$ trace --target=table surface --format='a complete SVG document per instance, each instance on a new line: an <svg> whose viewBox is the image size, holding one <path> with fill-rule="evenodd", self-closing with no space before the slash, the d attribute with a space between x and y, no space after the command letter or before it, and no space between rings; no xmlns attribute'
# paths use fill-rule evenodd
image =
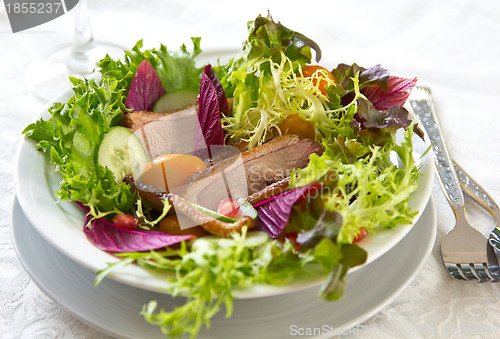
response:
<svg viewBox="0 0 500 339"><path fill-rule="evenodd" d="M383 1L358 0L350 1L318 1L313 5L292 1L252 1L237 7L234 1L158 1L109 0L104 2L90 1L92 27L96 40L112 42L130 48L138 40L144 38L146 42L162 42L173 50L193 36L202 36L202 47L240 46L247 36L246 22L270 10L275 20L314 39L322 48L324 59L334 63L356 63L368 67L379 63L396 75L419 78L419 84L431 87L442 127L451 154L490 194L496 201L500 201L500 138L499 109L494 101L500 99L500 29L497 22L500 15L500 3L494 0L472 1L461 0L449 1L397 0ZM42 293L29 278L17 257L10 237L9 220L11 204L14 196L13 177L13 160L22 129L38 115L46 104L31 93L24 80L24 73L31 59L54 47L71 41L74 18L73 11L53 21L29 30L12 34L5 9L0 3L0 144L0 179L3 183L0 196L0 338L109 338L77 320ZM393 302L363 324L367 331L347 336L400 338L403 334L413 337L493 337L500 331L500 284L459 283L450 279L442 264L439 248L441 240L454 224L453 214L435 179L433 191L437 209L438 226L436 243L422 270ZM494 227L493 220L467 200L471 222L485 234ZM427 333L418 332L422 327L429 329Z"/></svg>

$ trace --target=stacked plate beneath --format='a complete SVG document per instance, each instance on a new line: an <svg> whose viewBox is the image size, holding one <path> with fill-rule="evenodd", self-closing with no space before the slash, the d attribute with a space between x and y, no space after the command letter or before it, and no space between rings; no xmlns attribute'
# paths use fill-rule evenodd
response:
<svg viewBox="0 0 500 339"><path fill-rule="evenodd" d="M345 297L338 302L325 302L317 297L318 287L313 287L275 296L235 300L233 317L224 319L224 311L215 316L210 330L202 330L199 338L283 338L310 332L315 337L328 338L339 334L371 317L392 301L406 286L418 272L433 248L436 232L436 215L432 197L423 214L407 235L392 249L370 264L348 275ZM15 248L27 272L38 286L50 297L82 321L103 332L119 338L165 338L159 327L148 325L139 313L144 305L151 300L157 300L162 308L170 309L185 302L183 298L174 298L168 295L126 285L107 278L97 287L93 285L95 273L73 261L50 245L31 225L16 199L12 205L11 226Z"/></svg>

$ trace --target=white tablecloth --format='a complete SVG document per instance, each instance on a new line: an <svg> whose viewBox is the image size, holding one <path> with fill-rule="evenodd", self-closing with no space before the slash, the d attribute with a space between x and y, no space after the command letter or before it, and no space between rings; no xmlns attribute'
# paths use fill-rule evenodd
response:
<svg viewBox="0 0 500 339"><path fill-rule="evenodd" d="M240 46L247 36L246 22L270 10L275 20L314 39L322 47L324 59L332 63L344 62L370 66L379 63L396 75L419 78L419 84L432 87L440 120L451 154L490 194L496 201L500 202L500 107L500 30L498 23L500 16L500 3L494 0L390 1L355 0L351 1L265 1L255 0L247 2L225 1L151 1L114 0L101 2L91 1L93 30L96 40L110 41L130 48L141 37L150 42L161 41L173 50L183 43L189 44L191 36L202 36L202 46ZM71 12L53 21L28 31L12 34L4 7L0 3L0 183L0 338L106 338L102 334L80 322L43 294L28 277L14 251L9 231L9 215L14 192L12 176L14 155L23 128L40 113L45 103L35 98L24 82L24 72L30 60L51 48L71 40L74 16ZM421 271L396 300L362 325L370 331L357 332L360 337L475 337L494 338L500 331L500 284L469 284L452 281L444 270L439 249L440 241L453 225L454 218L436 180L433 191L438 215L438 233L434 250ZM485 232L493 227L492 220L472 205L468 204L472 222Z"/></svg>

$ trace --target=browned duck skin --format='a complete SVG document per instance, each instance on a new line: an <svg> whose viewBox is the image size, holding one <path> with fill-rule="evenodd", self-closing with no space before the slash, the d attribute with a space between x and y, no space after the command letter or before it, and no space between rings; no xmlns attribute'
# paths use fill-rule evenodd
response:
<svg viewBox="0 0 500 339"><path fill-rule="evenodd" d="M175 208L177 212L181 212L188 217L194 222L199 225L208 232L217 236L227 238L231 237L232 233L236 232L240 233L243 226L247 226L248 229L254 228L255 224L254 220L248 216L243 216L233 223L225 222L219 220L209 216L199 210L188 201L181 197L175 194L167 193L170 202Z"/></svg>
<svg viewBox="0 0 500 339"><path fill-rule="evenodd" d="M143 199L150 202L156 210L161 210L163 207L163 200L166 199L174 208L176 212L179 212L185 215L197 225L201 226L208 232L217 236L226 238L230 237L232 232L241 232L242 227L245 226L249 229L253 228L255 224L254 220L248 216L244 216L233 223L223 222L207 215L196 208L187 200L173 193L162 192L154 186L149 186L135 181L131 175L127 175L124 179L124 181L131 185L139 194Z"/></svg>
<svg viewBox="0 0 500 339"><path fill-rule="evenodd" d="M246 199L250 204L254 205L258 203L280 194L286 191L289 185L290 177L288 177L275 183L271 184L267 186L263 189L259 191L248 196Z"/></svg>

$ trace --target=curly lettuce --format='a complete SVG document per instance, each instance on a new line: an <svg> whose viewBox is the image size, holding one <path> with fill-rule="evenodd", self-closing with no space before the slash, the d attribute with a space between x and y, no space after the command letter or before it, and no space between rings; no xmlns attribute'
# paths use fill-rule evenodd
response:
<svg viewBox="0 0 500 339"><path fill-rule="evenodd" d="M179 52L171 53L162 45L157 49L141 51L142 41L138 42L130 51L126 51L123 60L113 60L108 56L101 60L98 67L102 75L101 79L93 80L71 78L73 95L66 103L55 103L49 110L52 117L48 120L41 119L26 127L23 133L36 143L38 150L49 153L51 162L62 177L61 186L57 194L62 200L79 201L90 208L93 216L100 217L111 211L116 212L130 213L137 199L137 195L129 185L124 183L115 184L111 170L98 165L97 158L98 148L104 135L109 129L117 124L128 110L124 104L126 97L139 64L146 59L153 65L166 91L172 91L178 89L199 89L202 69L195 66L194 57L200 53L199 38L193 38L194 49L190 53L183 44Z"/></svg>
<svg viewBox="0 0 500 339"><path fill-rule="evenodd" d="M249 29L250 33L245 46L247 53L247 59L250 60L264 58L270 58L277 62L281 59L281 54L285 54L289 58L298 62L303 66L311 61L311 50L314 50L316 54L316 62L319 62L321 58L321 50L317 43L300 33L292 30L279 23L274 22L270 14L266 17L258 16L254 21L249 24Z"/></svg>
<svg viewBox="0 0 500 339"><path fill-rule="evenodd" d="M337 138L335 144L328 146L322 156L312 155L308 167L294 171L291 177L290 186L295 187L300 187L314 181L325 182L322 194L325 209L339 213L342 217L342 224L336 240L340 243L351 244L362 227L371 233L381 228L392 228L400 224L409 224L417 213L409 207L408 202L411 195L418 188L419 167L412 154L413 123L407 130L400 145L392 143L388 143L383 146L372 145L365 148L355 141ZM395 154L401 163L393 163L392 159ZM348 152L349 148L354 149L359 154ZM350 142L354 148L347 146Z"/></svg>
<svg viewBox="0 0 500 339"><path fill-rule="evenodd" d="M271 58L263 58L247 62L230 74L226 81L235 86L234 97L234 110L233 115L224 117L222 121L230 141L244 140L248 142L248 148L259 146L281 133L279 126L289 115L297 114L305 121L311 122L315 129L317 142L326 139L330 140L337 135L352 135L353 131L349 124L355 112L355 107L360 94L358 85L356 94L351 102L344 106L332 109L330 105L330 99L321 93L318 81L312 77L305 77L299 76L295 66L296 62L292 60L282 53L278 63ZM269 72L261 72L262 68ZM357 77L353 79L357 85Z"/></svg>
<svg viewBox="0 0 500 339"><path fill-rule="evenodd" d="M184 242L179 249L169 249L162 251L123 253L117 254L124 259L100 271L95 281L96 285L108 274L114 270L135 262L140 266L164 272L175 273L175 277L171 278L168 290L173 296L187 296L186 303L173 309L158 308L158 302L154 300L145 305L141 313L150 324L159 326L168 338L181 338L188 334L190 338L195 338L203 326L210 327L211 318L225 306L226 317L230 317L233 309L233 289L247 287L256 283L282 285L290 282L296 275L301 273L304 266L315 259L315 254L311 251L300 254L294 251L292 242L281 243L276 240L269 240L265 232L247 232L245 227L241 234L232 234L232 239L221 239L213 237L203 237L195 240L189 248ZM325 250L319 255L324 256Z"/></svg>

